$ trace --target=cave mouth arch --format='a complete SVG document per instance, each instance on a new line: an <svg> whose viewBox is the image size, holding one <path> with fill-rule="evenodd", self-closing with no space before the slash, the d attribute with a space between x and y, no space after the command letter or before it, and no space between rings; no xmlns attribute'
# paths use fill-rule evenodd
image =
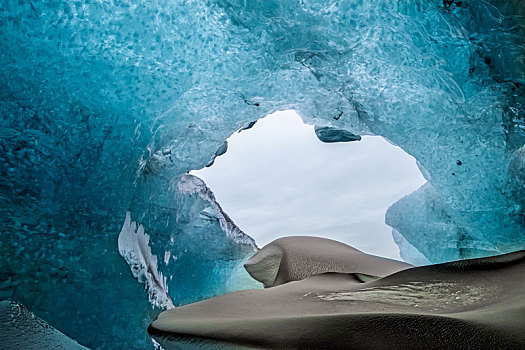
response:
<svg viewBox="0 0 525 350"><path fill-rule="evenodd" d="M249 125L249 130L242 129L232 135L216 153L214 160L204 168L189 172L205 181L214 193L224 210L242 230L255 239L259 246L263 246L277 238L294 235L318 236L342 241L365 252L394 259L400 259L399 251L392 236L392 228L385 224L385 213L389 206L404 196L416 190L426 182L413 157L380 136L371 135L357 136L341 129L324 128L306 124L294 110L282 110L268 115Z"/></svg>
<svg viewBox="0 0 525 350"><path fill-rule="evenodd" d="M442 1L405 1L349 2L353 6L325 8L322 2L250 2L248 7L237 1L187 2L145 2L138 6L124 6L119 2L86 2L79 7L63 2L28 2L6 7L2 14L2 102L2 210L5 216L1 246L3 280L1 294L19 301L60 330L92 348L147 347L150 343L143 331L122 332L126 329L145 330L151 319L151 307L141 284L136 281L116 248L116 238L127 213L149 233L152 252L158 259L164 276L174 276L169 294L177 304L224 292L231 261L219 251L221 241L191 230L201 224L225 236L213 219L215 214L192 193L180 194L166 187L178 175L205 165L223 141L245 123L259 118L261 113L285 106L302 111L306 120L369 131L389 139L415 157L428 172L429 183L399 203L390 219L404 237L433 262L499 254L524 248L525 128L524 119L523 8L518 1L489 0L442 6ZM224 252L239 248L224 241ZM173 243L174 251L165 255L165 248ZM195 259L191 260L184 250L193 250ZM218 266L209 256L218 256Z"/></svg>

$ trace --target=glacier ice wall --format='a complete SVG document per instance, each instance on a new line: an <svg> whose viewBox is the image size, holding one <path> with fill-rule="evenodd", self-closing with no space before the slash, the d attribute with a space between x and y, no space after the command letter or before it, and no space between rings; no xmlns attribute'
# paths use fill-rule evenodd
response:
<svg viewBox="0 0 525 350"><path fill-rule="evenodd" d="M55 329L45 322L37 317L20 304L12 301L0 301L0 336L2 340L2 349L18 349L33 350L52 349L75 350L88 350L88 348L84 347Z"/></svg>
<svg viewBox="0 0 525 350"><path fill-rule="evenodd" d="M239 229L217 203L214 195L201 179L192 175L184 174L173 179L166 191L174 194L173 199L162 206L157 206L137 216L136 220L146 224L138 224L132 220L131 212L127 214L119 236L119 250L130 266L135 278L144 283L153 304L161 308L167 308L184 304L242 288L261 288L260 284L252 280L241 265L256 252L257 247L253 239ZM155 234L150 236L145 230L144 225ZM148 221L148 217L154 217L156 222Z"/></svg>
<svg viewBox="0 0 525 350"><path fill-rule="evenodd" d="M523 5L517 0L461 0L344 0L336 1L218 0L196 1L158 0L25 1L7 0L0 3L0 205L3 215L0 248L0 297L16 299L63 332L89 347L110 348L115 344L145 348L145 320L154 316L142 285L137 283L117 247L117 239L128 211L132 220L143 226L175 304L219 291L226 277L216 278L206 248L224 257L222 271L247 245L224 236L224 222L214 219L216 211L204 207L201 196L175 184L182 173L209 165L229 134L278 109L296 109L307 123L346 130L356 135L371 133L383 136L415 157L430 183L392 207L386 218L402 238L399 244L433 262L513 250L523 246L525 228L523 203L524 85ZM177 260L162 266L171 237ZM204 260L192 260L186 249ZM218 234L210 237L208 227Z"/></svg>

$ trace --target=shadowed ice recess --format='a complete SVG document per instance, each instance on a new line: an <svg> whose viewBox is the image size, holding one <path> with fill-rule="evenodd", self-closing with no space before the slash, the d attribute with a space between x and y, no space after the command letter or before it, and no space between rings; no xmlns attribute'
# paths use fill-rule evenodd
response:
<svg viewBox="0 0 525 350"><path fill-rule="evenodd" d="M18 301L55 328L87 347L100 349L153 347L145 328L160 310L149 303L148 294L133 275L163 287L175 306L248 286L238 269L255 248L253 240L229 221L204 185L183 174L203 167L224 151L224 141L236 131L273 112L293 109L310 125L343 129L353 135L378 134L415 157L428 184L391 206L385 220L393 228L402 256L415 247L430 263L485 256L524 249L525 161L523 6L519 0L465 0L460 2L436 0L261 1L229 0L189 1L165 0L139 1L5 1L0 4L0 206L3 215L0 242L0 298ZM118 237L124 227L130 242L121 247L140 247L143 255L119 255ZM153 265L140 257L156 256L158 272L151 271Z"/></svg>

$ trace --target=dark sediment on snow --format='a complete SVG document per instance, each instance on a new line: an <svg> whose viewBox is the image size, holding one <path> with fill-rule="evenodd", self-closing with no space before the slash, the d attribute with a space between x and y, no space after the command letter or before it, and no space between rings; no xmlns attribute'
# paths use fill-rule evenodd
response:
<svg viewBox="0 0 525 350"><path fill-rule="evenodd" d="M311 276L327 272L350 273L355 273L357 277L363 279L364 282L386 276L395 272L412 267L412 265L403 262L366 254L348 245L334 240L316 237L304 236L294 236L277 239L261 249L245 263L245 267L252 277L262 283L267 287L277 286L285 283L304 279Z"/></svg>
<svg viewBox="0 0 525 350"><path fill-rule="evenodd" d="M348 348L367 349L509 349L524 348L523 324L525 324L525 284L522 277L525 272L525 250L493 257L467 260L407 269L367 283L357 273L325 273L262 290L239 291L163 312L149 327L149 331L165 348L176 347L188 342L202 341L209 345L209 341L229 344L233 347L324 349Z"/></svg>

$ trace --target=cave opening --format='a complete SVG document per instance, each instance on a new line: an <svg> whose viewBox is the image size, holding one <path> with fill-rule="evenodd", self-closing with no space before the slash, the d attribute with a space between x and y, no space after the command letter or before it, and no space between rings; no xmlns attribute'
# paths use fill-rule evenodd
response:
<svg viewBox="0 0 525 350"><path fill-rule="evenodd" d="M373 135L355 136L343 130L326 128L334 134L322 134L323 128L305 124L299 115L293 109L273 113L251 124L249 129L242 129L232 135L216 154L220 155L208 166L189 173L202 179L214 193L222 208L244 232L254 238L259 248L278 238L292 235L317 236L341 241L365 252L394 259L400 259L399 250L392 236L392 228L385 223L385 213L388 207L404 196L416 190L426 182L418 167L414 158L382 137ZM338 130L346 137L333 139Z"/></svg>

